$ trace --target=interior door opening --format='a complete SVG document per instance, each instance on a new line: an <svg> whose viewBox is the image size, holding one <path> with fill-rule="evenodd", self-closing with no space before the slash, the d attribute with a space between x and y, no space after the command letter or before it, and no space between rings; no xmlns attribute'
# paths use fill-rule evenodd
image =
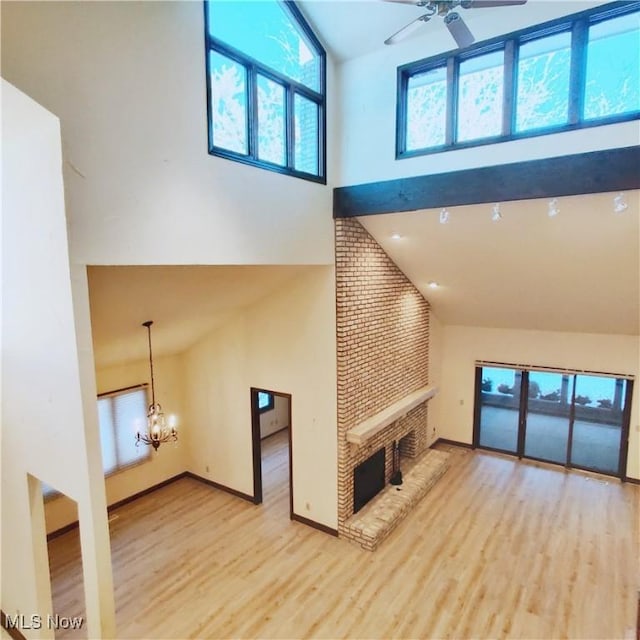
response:
<svg viewBox="0 0 640 640"><path fill-rule="evenodd" d="M56 511L55 507L62 502L66 503L64 511L78 522L78 506L76 501L32 475L28 475L33 555L39 570L36 576L36 592L40 617L38 628L45 629L57 638L87 638L88 630L85 601L84 578L79 527L72 528L62 535L48 540L47 530L55 527ZM25 637L21 634L12 637Z"/></svg>
<svg viewBox="0 0 640 640"><path fill-rule="evenodd" d="M505 366L477 366L476 371L476 396L474 418L474 446L533 459L625 478L633 380L621 376L577 372L527 369Z"/></svg>
<svg viewBox="0 0 640 640"><path fill-rule="evenodd" d="M289 518L293 515L292 445L291 395L271 390L251 388L252 437L254 486L254 504L264 503L269 509L288 508Z"/></svg>

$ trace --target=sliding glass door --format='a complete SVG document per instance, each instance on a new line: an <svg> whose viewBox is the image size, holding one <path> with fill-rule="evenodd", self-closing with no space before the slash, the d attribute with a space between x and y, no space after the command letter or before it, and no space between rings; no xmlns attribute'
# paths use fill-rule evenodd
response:
<svg viewBox="0 0 640 640"><path fill-rule="evenodd" d="M531 371L528 375L528 383L526 409L526 427L524 443L524 456L565 465L567 458L572 400L572 385L570 385L569 376L557 373Z"/></svg>
<svg viewBox="0 0 640 640"><path fill-rule="evenodd" d="M481 367L480 393L476 402L477 421L479 424L478 445L485 448L513 453L517 453L520 418L520 393L522 372L515 369Z"/></svg>
<svg viewBox="0 0 640 640"><path fill-rule="evenodd" d="M577 373L532 370L512 367L483 366L476 368L476 397L474 427L474 446L514 454L519 456L623 477L626 461L632 381L623 378Z"/></svg>
<svg viewBox="0 0 640 640"><path fill-rule="evenodd" d="M571 455L571 465L591 469L605 473L617 475L624 432L624 411L629 383L627 380L592 376L576 375L575 411Z"/></svg>

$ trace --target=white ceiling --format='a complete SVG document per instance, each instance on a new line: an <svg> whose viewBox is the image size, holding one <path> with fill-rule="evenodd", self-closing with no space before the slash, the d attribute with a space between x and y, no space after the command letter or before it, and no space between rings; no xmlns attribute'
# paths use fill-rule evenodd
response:
<svg viewBox="0 0 640 640"><path fill-rule="evenodd" d="M559 198L559 215L549 219L546 199L501 203L502 221L491 222L492 205L452 207L448 224L439 224L439 209L362 217L358 219L423 294L444 324L506 328L637 335L640 331L640 190L624 194L630 207L622 214L613 213L613 193ZM319 266L107 266L88 268L95 361L97 368L147 358L146 332L141 323L153 319L153 346L155 356L180 353L242 309L286 285L294 278ZM434 291L426 285L432 280L442 285ZM399 240L392 239L392 233L402 234Z"/></svg>
<svg viewBox="0 0 640 640"><path fill-rule="evenodd" d="M153 319L152 342L154 356L180 353L245 307L269 295L300 274L318 267L292 266L101 266L88 268L89 290L95 363L98 368L146 358L148 354L146 329L141 326L144 321Z"/></svg>
<svg viewBox="0 0 640 640"><path fill-rule="evenodd" d="M559 214L551 219L548 215L548 200L533 200L501 203L500 208L503 218L498 222L491 222L492 205L450 207L450 221L446 224L439 224L439 209L361 217L360 221L393 260L430 302L438 318L446 324L507 328L638 335L640 331L640 190L625 193L629 208L622 214L613 213L613 193L559 198ZM427 286L431 280L442 285L434 290ZM394 232L402 236L398 241L391 238Z"/></svg>
<svg viewBox="0 0 640 640"><path fill-rule="evenodd" d="M378 0L299 0L298 5L314 30L331 55L339 62L359 57L385 47L384 40L404 26L425 13L424 9L414 5ZM593 1L571 0L528 0L526 5L465 10L461 8L457 10L476 37L477 41L492 37L601 4L602 0ZM446 29L440 18L435 17L429 22L422 25L406 40L413 42L423 40L426 46L434 34ZM455 44L452 38L446 38L448 49L455 49ZM392 45L399 48L403 44Z"/></svg>

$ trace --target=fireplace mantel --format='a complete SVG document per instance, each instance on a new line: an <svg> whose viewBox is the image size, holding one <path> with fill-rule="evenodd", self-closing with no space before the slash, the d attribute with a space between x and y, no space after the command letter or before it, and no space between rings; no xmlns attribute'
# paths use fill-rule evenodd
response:
<svg viewBox="0 0 640 640"><path fill-rule="evenodd" d="M400 419L417 406L430 399L438 392L438 388L434 386L425 386L415 391L359 424L346 433L346 440L351 443L358 445L362 445L386 427Z"/></svg>

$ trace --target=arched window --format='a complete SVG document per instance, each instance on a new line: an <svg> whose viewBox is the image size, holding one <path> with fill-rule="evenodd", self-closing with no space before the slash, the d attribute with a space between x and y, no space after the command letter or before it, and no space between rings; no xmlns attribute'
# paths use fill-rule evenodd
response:
<svg viewBox="0 0 640 640"><path fill-rule="evenodd" d="M205 0L205 27L209 153L271 170L325 183L325 52L294 3L271 0L251 1Z"/></svg>

